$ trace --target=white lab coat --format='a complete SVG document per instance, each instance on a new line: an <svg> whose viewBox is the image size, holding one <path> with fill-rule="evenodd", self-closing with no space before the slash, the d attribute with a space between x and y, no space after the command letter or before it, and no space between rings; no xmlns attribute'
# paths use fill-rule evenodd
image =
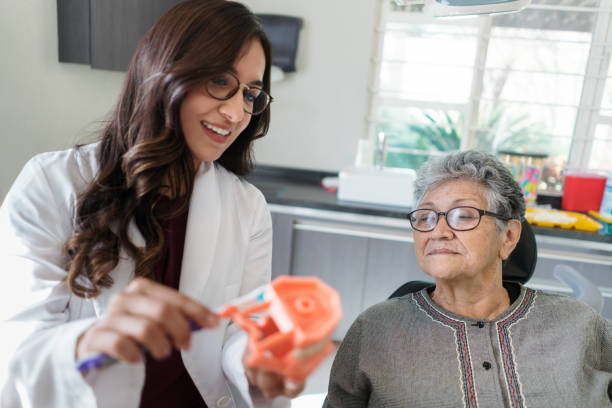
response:
<svg viewBox="0 0 612 408"><path fill-rule="evenodd" d="M84 377L75 369L75 345L77 337L104 312L112 294L125 288L134 275L134 262L124 252L111 274L114 284L94 299L82 299L69 292L66 284L65 255L61 248L72 234L77 195L93 179L97 166L95 154L96 144L81 148L38 155L28 162L14 183L0 209L0 317L3 342L0 360L1 407L138 407L145 376L144 364L119 363ZM189 210L179 290L212 309L269 281L271 265L271 218L263 195L254 187L216 164L202 163L196 177ZM222 369L222 348L228 336L228 324L223 324L219 329L201 330L193 335L191 350L181 352L185 366L209 407L246 405L226 379ZM144 240L133 223L129 232L136 245L144 246ZM228 377L239 379L245 389L246 381L241 370Z"/></svg>

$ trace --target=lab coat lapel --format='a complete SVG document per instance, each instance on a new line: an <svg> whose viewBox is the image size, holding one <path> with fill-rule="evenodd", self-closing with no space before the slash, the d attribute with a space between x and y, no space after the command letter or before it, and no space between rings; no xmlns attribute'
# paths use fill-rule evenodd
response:
<svg viewBox="0 0 612 408"><path fill-rule="evenodd" d="M193 191L190 202L183 256L179 289L181 292L201 301L204 294L204 289L211 273L211 268L214 262L221 215L221 202L215 166L210 163L202 163L194 181Z"/></svg>
<svg viewBox="0 0 612 408"><path fill-rule="evenodd" d="M135 276L135 261L122 249L119 255L119 261L116 267L111 271L110 275L113 280L113 285L109 288L103 291L95 298L92 301L96 315L100 317L106 309L112 295L125 289ZM134 245L140 248L145 248L145 243L144 238L137 227L133 219L128 226L128 234Z"/></svg>
<svg viewBox="0 0 612 408"><path fill-rule="evenodd" d="M203 162L196 176L190 202L179 287L181 292L208 306L210 302L216 303L218 297L223 296L223 286L218 282L209 283L218 275L212 274L221 220L221 201L218 175L214 165ZM190 350L182 350L182 358L186 368L200 392L206 399L208 406L214 405L217 400L230 394L221 373L221 353L220 346L223 342L224 330L223 325L217 328L195 332ZM204 291L208 283L209 292ZM215 376L210 373L220 373Z"/></svg>

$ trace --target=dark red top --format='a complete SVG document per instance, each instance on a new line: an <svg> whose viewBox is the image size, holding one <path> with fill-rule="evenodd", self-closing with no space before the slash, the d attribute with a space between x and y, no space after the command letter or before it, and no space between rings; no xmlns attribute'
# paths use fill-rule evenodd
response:
<svg viewBox="0 0 612 408"><path fill-rule="evenodd" d="M207 407L188 373L184 365L179 351L174 348L172 354L164 360L156 360L146 353L146 377L144 387L142 391L140 408L173 407L198 408ZM165 234L165 242L161 259L155 268L156 279L166 285L178 289L180 276L188 212L188 206L185 211L169 219L162 219L161 224ZM157 207L157 214L167 213L178 204L163 197Z"/></svg>

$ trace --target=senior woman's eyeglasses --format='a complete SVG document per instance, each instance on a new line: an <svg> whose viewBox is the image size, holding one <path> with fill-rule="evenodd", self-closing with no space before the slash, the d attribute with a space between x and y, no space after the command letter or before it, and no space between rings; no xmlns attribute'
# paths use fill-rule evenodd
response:
<svg viewBox="0 0 612 408"><path fill-rule="evenodd" d="M438 212L432 209L418 209L413 211L408 214L409 221L413 229L422 232L428 232L433 230L436 226L441 216L444 215L447 223L450 228L457 231L466 231L474 229L478 226L483 215L491 216L506 221L510 220L511 218L495 213L469 206L461 206L450 209L446 212Z"/></svg>
<svg viewBox="0 0 612 408"><path fill-rule="evenodd" d="M224 72L208 79L205 83L206 90L211 97L218 100L227 100L231 98L243 87L243 108L245 112L254 115L260 114L266 109L273 99L272 97L259 87L240 83L239 79L232 72Z"/></svg>

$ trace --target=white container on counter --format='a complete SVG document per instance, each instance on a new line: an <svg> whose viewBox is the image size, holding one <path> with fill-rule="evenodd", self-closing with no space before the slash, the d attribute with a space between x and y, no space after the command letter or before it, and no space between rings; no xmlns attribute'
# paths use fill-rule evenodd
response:
<svg viewBox="0 0 612 408"><path fill-rule="evenodd" d="M411 169L380 169L372 167L349 167L340 171L339 175L338 190L337 196L340 201L358 202L397 207L411 208L413 204L413 184L416 177L416 172Z"/></svg>

